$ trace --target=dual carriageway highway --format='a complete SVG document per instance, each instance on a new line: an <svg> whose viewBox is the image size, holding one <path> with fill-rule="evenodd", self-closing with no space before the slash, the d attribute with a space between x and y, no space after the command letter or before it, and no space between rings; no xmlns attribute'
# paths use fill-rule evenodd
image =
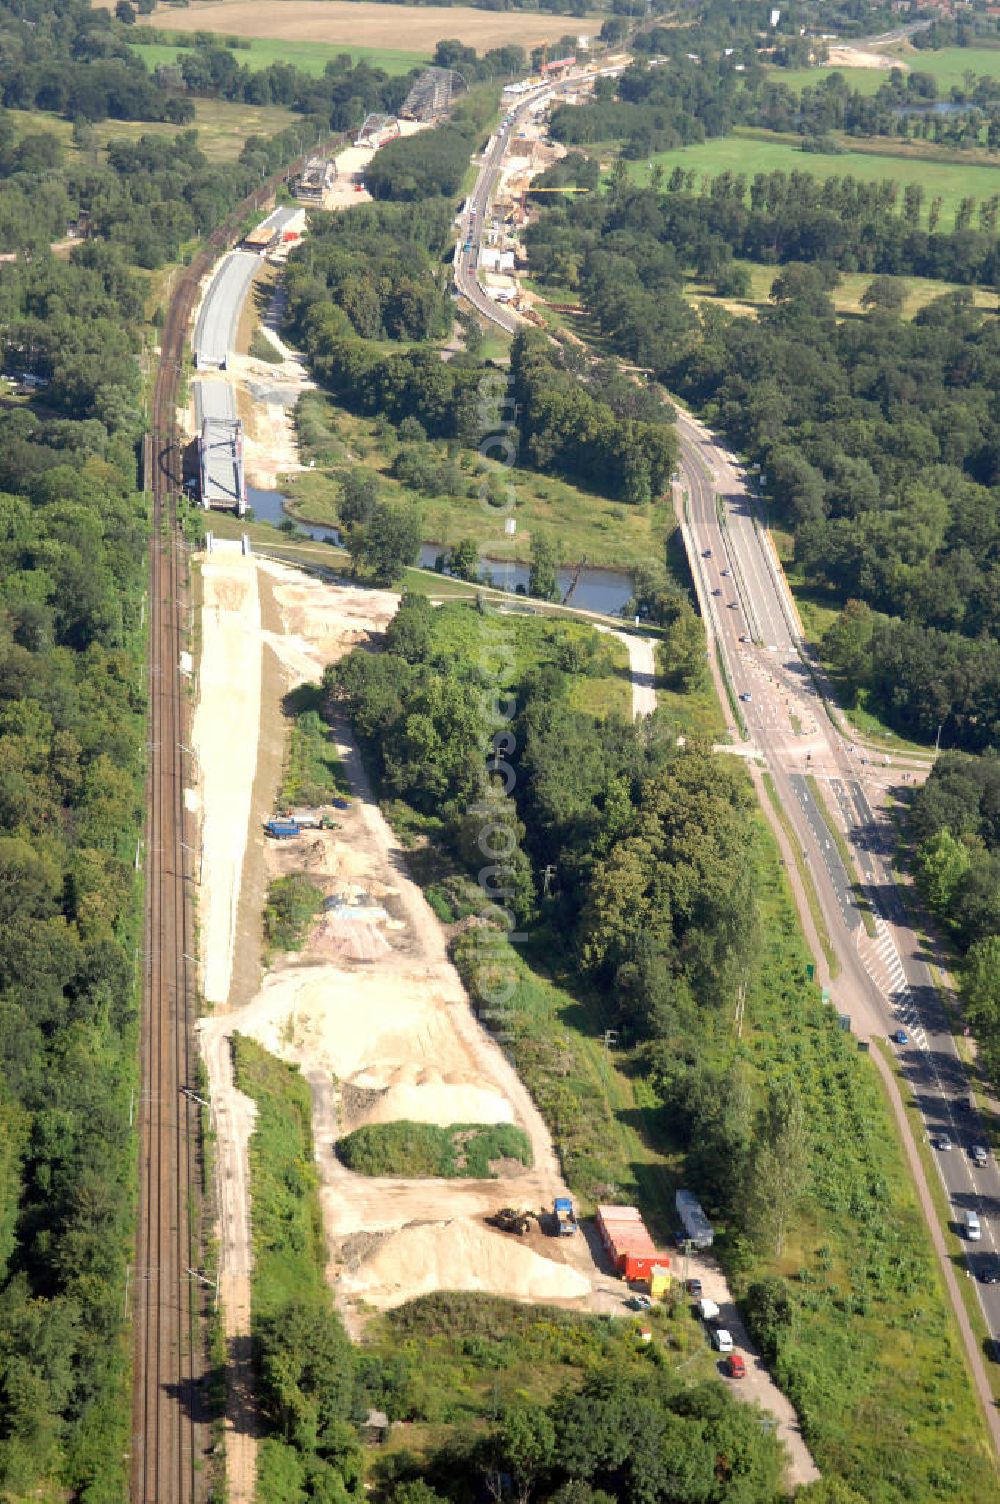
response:
<svg viewBox="0 0 1000 1504"><path fill-rule="evenodd" d="M956 1230L970 1208L981 1217L982 1240L964 1245L966 1260L991 1337L1000 1340L1000 1284L986 1283L986 1275L1000 1264L1000 1170L991 1154L985 1164L974 1164L970 1150L989 1143L969 1095L970 1087L925 944L912 928L892 864L895 835L883 802L887 779L912 779L899 765L887 772L888 757L851 740L831 713L829 691L804 642L799 619L760 506L738 462L702 424L678 406L677 431L680 447L679 501L685 495L682 530L713 658L716 644L739 702L751 748L770 776L809 869L840 969L833 991L836 1006L861 1040L886 1039L903 1029L907 1042L893 1047L922 1119ZM512 335L526 326L519 314L489 298L477 281L478 252L510 140L524 119L567 84L540 86L511 112L487 151L461 224L455 260L455 286L484 318ZM965 1317L951 1267L944 1270L996 1448L1000 1449L1000 1415L992 1402L982 1356ZM941 1263L949 1258L929 1198L910 1157ZM848 872L828 823L836 822L856 871ZM953 1147L937 1149L945 1135Z"/></svg>

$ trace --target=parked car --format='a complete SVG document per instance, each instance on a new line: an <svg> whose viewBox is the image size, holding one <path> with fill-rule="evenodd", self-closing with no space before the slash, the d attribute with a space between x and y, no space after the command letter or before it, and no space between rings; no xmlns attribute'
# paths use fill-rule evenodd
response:
<svg viewBox="0 0 1000 1504"><path fill-rule="evenodd" d="M734 1349L733 1339L730 1332L726 1329L721 1327L716 1329L712 1333L712 1338L713 1346L720 1352L726 1354L732 1353Z"/></svg>
<svg viewBox="0 0 1000 1504"><path fill-rule="evenodd" d="M702 1281L698 1278L689 1278L686 1282L686 1291L692 1297L700 1300L702 1296Z"/></svg>
<svg viewBox="0 0 1000 1504"><path fill-rule="evenodd" d="M643 1294L638 1293L631 1296L627 1303L630 1308L637 1311L646 1311L652 1309L652 1301L650 1297Z"/></svg>
<svg viewBox="0 0 1000 1504"><path fill-rule="evenodd" d="M901 1029L897 1029L891 1036L892 1042L899 1046L906 1046L909 1042L909 1037L905 1030Z"/></svg>
<svg viewBox="0 0 1000 1504"><path fill-rule="evenodd" d="M740 1353L734 1352L729 1355L725 1365L725 1370L728 1376L733 1379L743 1379L746 1375L746 1365L743 1357Z"/></svg>

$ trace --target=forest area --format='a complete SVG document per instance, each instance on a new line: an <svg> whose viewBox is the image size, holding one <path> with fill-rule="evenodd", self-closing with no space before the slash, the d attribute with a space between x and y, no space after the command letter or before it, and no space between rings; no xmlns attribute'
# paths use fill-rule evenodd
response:
<svg viewBox="0 0 1000 1504"><path fill-rule="evenodd" d="M182 256L259 181L331 127L340 88L351 124L366 92L378 102L384 78L342 69L309 95L320 111L276 136L249 136L228 168L212 164L197 145L189 102L160 88L119 41L116 21L84 5L38 2L27 26L20 6L0 6L0 241L24 254L0 268L0 316L4 378L0 395L0 950L0 1492L6 1498L72 1498L97 1504L124 1499L129 1446L129 1336L123 1304L127 1265L134 1256L136 1051L142 969L141 870L146 744L145 632L149 508L137 476L150 350L162 311L151 296L150 271ZM88 133L104 116L178 126L177 134L121 139L98 151ZM60 260L47 247L83 216L88 229ZM54 127L59 115L73 121L72 137Z"/></svg>

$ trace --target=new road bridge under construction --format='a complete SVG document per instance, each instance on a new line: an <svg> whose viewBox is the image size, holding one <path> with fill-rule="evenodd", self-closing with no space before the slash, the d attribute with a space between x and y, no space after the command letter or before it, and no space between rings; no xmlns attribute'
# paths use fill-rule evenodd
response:
<svg viewBox="0 0 1000 1504"><path fill-rule="evenodd" d="M242 423L237 415L235 393L231 383L221 379L207 379L195 385L195 400L199 437L199 485L201 502L205 509L231 509L241 516L246 512L246 493Z"/></svg>

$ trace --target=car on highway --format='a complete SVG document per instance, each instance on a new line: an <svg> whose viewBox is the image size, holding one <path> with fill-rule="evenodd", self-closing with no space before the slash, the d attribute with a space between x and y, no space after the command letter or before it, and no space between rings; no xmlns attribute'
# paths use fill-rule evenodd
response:
<svg viewBox="0 0 1000 1504"><path fill-rule="evenodd" d="M979 1281L984 1284L993 1285L1000 1283L1000 1256L994 1254L988 1256L979 1264L977 1272Z"/></svg>
<svg viewBox="0 0 1000 1504"><path fill-rule="evenodd" d="M712 1331L712 1342L714 1347L720 1352L727 1354L732 1353L734 1349L733 1339L731 1333L725 1328L719 1327Z"/></svg>
<svg viewBox="0 0 1000 1504"><path fill-rule="evenodd" d="M975 1164L980 1167L985 1166L988 1161L988 1151L986 1147L980 1144L975 1144L970 1147L969 1153L970 1157Z"/></svg>
<svg viewBox="0 0 1000 1504"><path fill-rule="evenodd" d="M936 1149L940 1152L947 1152L951 1150L952 1144L950 1137L947 1133L939 1133L933 1141Z"/></svg>
<svg viewBox="0 0 1000 1504"><path fill-rule="evenodd" d="M712 592L713 596L717 597L721 596L721 588L714 588Z"/></svg>
<svg viewBox="0 0 1000 1504"><path fill-rule="evenodd" d="M955 1110L962 1113L970 1113L974 1111L974 1105L973 1100L969 1095L955 1100L954 1104Z"/></svg>
<svg viewBox="0 0 1000 1504"><path fill-rule="evenodd" d="M740 635L739 641L744 644L749 644L752 640L749 634L744 633Z"/></svg>
<svg viewBox="0 0 1000 1504"><path fill-rule="evenodd" d="M744 692L740 694L740 700L746 703L752 702L752 692Z"/></svg>
<svg viewBox="0 0 1000 1504"><path fill-rule="evenodd" d="M728 603L728 608L734 610L738 609L738 602L732 601Z"/></svg>
<svg viewBox="0 0 1000 1504"><path fill-rule="evenodd" d="M909 1037L905 1030L898 1029L890 1036L893 1043L899 1046L906 1046L909 1042Z"/></svg>
<svg viewBox="0 0 1000 1504"><path fill-rule="evenodd" d="M728 1357L724 1366L724 1370L728 1376L733 1379L743 1379L746 1375L746 1365L743 1356L737 1352L733 1352Z"/></svg>
<svg viewBox="0 0 1000 1504"><path fill-rule="evenodd" d="M712 548L706 548L703 552L702 556L705 558L712 558Z"/></svg>
<svg viewBox="0 0 1000 1504"><path fill-rule="evenodd" d="M721 576L725 578L731 577L731 570L728 568L723 568L721 571Z"/></svg>

